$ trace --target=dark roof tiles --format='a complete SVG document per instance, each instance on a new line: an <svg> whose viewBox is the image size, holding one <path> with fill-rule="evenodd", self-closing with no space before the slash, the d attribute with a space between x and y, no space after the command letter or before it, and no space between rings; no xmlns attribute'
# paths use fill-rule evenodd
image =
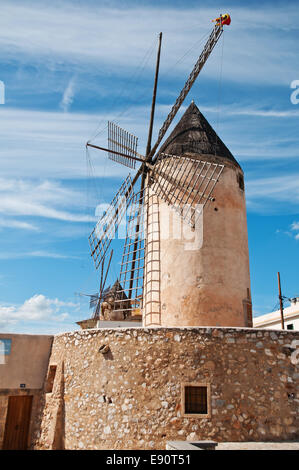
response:
<svg viewBox="0 0 299 470"><path fill-rule="evenodd" d="M199 110L193 101L192 102L170 135L160 149L159 153L173 154L174 155L182 156L187 153L195 154L203 158L206 156L222 158L226 159L238 166L240 166L231 153Z"/></svg>

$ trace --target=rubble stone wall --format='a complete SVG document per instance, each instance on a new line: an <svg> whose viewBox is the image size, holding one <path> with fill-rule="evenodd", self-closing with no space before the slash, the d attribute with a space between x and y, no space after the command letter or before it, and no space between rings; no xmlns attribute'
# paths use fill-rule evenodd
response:
<svg viewBox="0 0 299 470"><path fill-rule="evenodd" d="M165 449L166 441L173 440L258 441L278 441L298 439L299 370L298 359L299 332L260 330L249 328L190 328L132 328L96 330L82 330L55 336L49 365L58 365L52 393L44 393L32 446L37 449ZM184 416L182 406L182 384L207 384L209 389L209 417ZM109 351L104 354L98 351L103 345L109 345Z"/></svg>

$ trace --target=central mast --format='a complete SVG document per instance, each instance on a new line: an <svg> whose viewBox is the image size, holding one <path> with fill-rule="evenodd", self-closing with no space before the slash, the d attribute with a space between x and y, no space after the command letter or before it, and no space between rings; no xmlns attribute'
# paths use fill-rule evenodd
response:
<svg viewBox="0 0 299 470"><path fill-rule="evenodd" d="M135 237L135 241L133 251L132 269L129 290L129 298L131 298L133 290L134 277L134 273L136 261L137 248L139 240L139 236L141 212L143 205L143 195L145 184L147 169L147 167L144 163L142 166L142 173L140 191L140 195L138 213L138 218L136 226ZM159 37L159 43L157 55L155 76L153 92L152 101L150 120L147 145L146 149L145 160L149 161L149 157L151 150L151 146L153 127L155 110L157 89L159 72L160 58L162 38L162 32L160 32Z"/></svg>

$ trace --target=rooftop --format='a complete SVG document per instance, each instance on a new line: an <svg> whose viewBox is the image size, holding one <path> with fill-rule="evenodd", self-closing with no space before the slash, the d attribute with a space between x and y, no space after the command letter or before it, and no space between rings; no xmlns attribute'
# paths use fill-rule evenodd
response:
<svg viewBox="0 0 299 470"><path fill-rule="evenodd" d="M261 326L265 324L277 323L277 321L280 321L281 315L280 309L272 312L256 317L253 319L254 325L255 328ZM298 317L299 319L299 299L297 298L292 301L290 306L284 308L284 319L287 320L293 319Z"/></svg>
<svg viewBox="0 0 299 470"><path fill-rule="evenodd" d="M240 166L232 154L216 133L193 101L192 101L173 131L159 150L159 153L163 153L181 156L186 153L192 153L204 159L208 157L219 157L229 161L239 167Z"/></svg>

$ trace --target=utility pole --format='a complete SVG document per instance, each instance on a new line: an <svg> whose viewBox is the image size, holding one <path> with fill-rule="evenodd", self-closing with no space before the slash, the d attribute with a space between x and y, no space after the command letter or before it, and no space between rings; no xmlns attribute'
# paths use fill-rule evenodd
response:
<svg viewBox="0 0 299 470"><path fill-rule="evenodd" d="M279 272L277 273L278 277L278 281L279 299L280 303L281 321L281 326L283 330L285 329L284 326L284 315L283 310L284 312L283 305L283 300L281 292L281 287L280 274Z"/></svg>

